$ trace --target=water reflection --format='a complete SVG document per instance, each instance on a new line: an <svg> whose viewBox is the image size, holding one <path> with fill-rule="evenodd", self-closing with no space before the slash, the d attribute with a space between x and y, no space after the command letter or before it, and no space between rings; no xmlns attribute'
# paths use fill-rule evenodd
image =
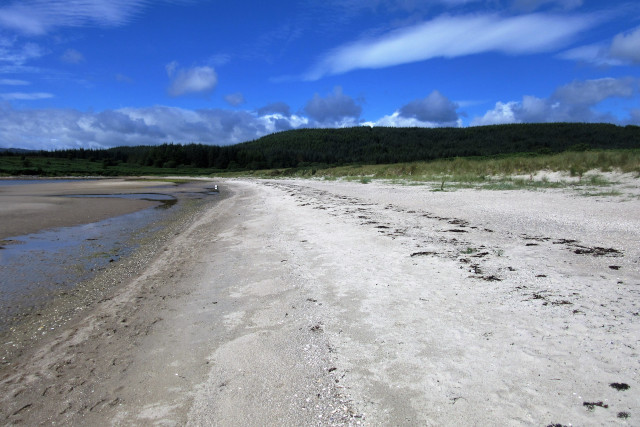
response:
<svg viewBox="0 0 640 427"><path fill-rule="evenodd" d="M86 280L110 264L129 254L137 248L136 237L154 230L152 224L168 214L167 211L150 208L135 212L84 225L51 229L28 235L12 237L0 242L0 313L0 331L6 326L6 321L26 308L37 307L48 301L58 292L72 287L82 281ZM171 202L176 203L172 197Z"/></svg>

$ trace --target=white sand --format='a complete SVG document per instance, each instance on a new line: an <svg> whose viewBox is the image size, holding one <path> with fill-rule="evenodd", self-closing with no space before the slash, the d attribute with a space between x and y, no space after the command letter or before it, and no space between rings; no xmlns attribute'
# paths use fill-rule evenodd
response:
<svg viewBox="0 0 640 427"><path fill-rule="evenodd" d="M4 422L137 425L316 425L346 424L385 425L636 425L640 415L640 299L640 202L637 181L627 179L620 186L626 196L586 197L564 190L495 192L471 190L432 192L429 187L311 181L227 181L220 188L233 194L208 211L188 231L180 235L142 276L124 284L119 293L14 363L2 369L0 408ZM618 392L610 383L624 383L631 388ZM589 409L584 403L602 403Z"/></svg>

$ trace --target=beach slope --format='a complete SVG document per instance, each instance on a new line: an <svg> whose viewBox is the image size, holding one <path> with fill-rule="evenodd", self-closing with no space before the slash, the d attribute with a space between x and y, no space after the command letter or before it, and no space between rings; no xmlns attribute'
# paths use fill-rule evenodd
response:
<svg viewBox="0 0 640 427"><path fill-rule="evenodd" d="M53 331L35 347L1 367L0 408L3 423L94 425L382 425L594 425L630 422L640 416L639 367L640 220L638 195L589 197L567 190L498 192L467 189L434 193L429 187L313 181L266 181L232 180L220 185L224 198L198 216L187 229L176 236L140 275L123 281L118 290L59 331Z"/></svg>

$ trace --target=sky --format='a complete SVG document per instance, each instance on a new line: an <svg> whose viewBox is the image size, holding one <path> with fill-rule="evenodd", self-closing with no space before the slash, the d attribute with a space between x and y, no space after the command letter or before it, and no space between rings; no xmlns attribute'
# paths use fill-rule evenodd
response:
<svg viewBox="0 0 640 427"><path fill-rule="evenodd" d="M636 0L377 0L224 1L218 0L0 0L0 147L36 149L99 148L170 143L232 144L256 139L266 134L295 128L369 126L454 127L536 122L601 122L640 125L640 3Z"/></svg>

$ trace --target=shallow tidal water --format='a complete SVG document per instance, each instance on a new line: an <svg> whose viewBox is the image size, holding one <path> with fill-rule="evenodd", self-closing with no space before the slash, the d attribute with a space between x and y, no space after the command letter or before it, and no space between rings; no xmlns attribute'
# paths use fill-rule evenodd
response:
<svg viewBox="0 0 640 427"><path fill-rule="evenodd" d="M141 237L154 231L154 224L170 213L170 208L177 200L171 196L162 194L146 193L145 194L96 196L91 197L121 197L154 200L159 202L158 206L92 223L83 225L50 229L27 235L12 237L0 242L0 331L4 330L10 321L18 315L38 308L51 300L55 295L72 289L79 283L90 278L98 272L121 258L130 254L137 248Z"/></svg>

